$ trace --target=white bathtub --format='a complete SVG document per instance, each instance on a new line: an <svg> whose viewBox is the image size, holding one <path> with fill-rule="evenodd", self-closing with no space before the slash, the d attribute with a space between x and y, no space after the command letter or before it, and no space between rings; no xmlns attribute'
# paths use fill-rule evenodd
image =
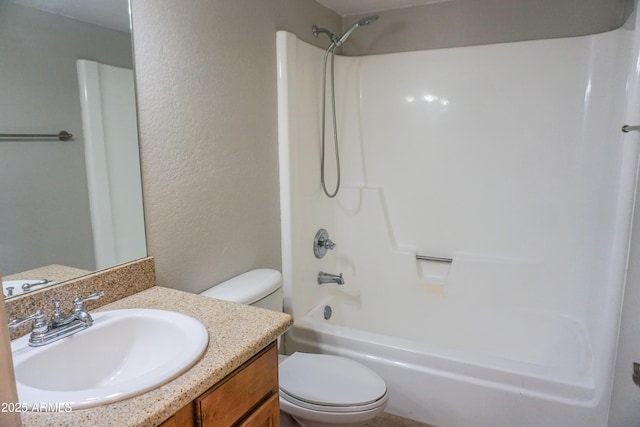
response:
<svg viewBox="0 0 640 427"><path fill-rule="evenodd" d="M592 417L597 403L591 368L591 353L584 329L580 324L568 318L523 310L501 311L479 310L475 311L443 310L435 315L439 321L416 324L402 324L403 318L387 314L384 310L369 313L370 318L362 311L354 314L349 295L337 293L319 304L303 318L297 319L286 339L287 351L306 351L340 355L352 358L369 366L384 377L390 388L390 400L387 411L443 427L588 426L602 426L605 422ZM379 318L384 319L389 331L395 331L393 336L375 329ZM328 320L323 319L326 305L331 307L332 315ZM349 322L349 317L358 319L356 325Z"/></svg>

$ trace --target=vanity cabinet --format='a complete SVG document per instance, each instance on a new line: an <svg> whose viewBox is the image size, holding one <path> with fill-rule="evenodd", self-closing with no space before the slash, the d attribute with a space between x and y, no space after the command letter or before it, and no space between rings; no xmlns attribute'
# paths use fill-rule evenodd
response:
<svg viewBox="0 0 640 427"><path fill-rule="evenodd" d="M160 427L229 427L233 426L250 427L276 427L280 426L279 411L278 384L278 362L276 344L272 343L224 379L190 403L160 425Z"/></svg>

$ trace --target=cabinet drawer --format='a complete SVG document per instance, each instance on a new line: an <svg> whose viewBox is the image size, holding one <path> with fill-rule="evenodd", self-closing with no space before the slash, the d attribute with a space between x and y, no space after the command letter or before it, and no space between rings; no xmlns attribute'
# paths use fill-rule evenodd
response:
<svg viewBox="0 0 640 427"><path fill-rule="evenodd" d="M277 350L274 342L239 368L223 383L196 399L196 416L201 422L201 427L224 427L231 426L272 394L278 394Z"/></svg>

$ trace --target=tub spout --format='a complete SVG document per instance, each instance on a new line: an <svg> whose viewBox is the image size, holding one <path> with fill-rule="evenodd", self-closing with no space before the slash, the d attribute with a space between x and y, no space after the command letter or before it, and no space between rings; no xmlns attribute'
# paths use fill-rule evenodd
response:
<svg viewBox="0 0 640 427"><path fill-rule="evenodd" d="M317 282L320 285L328 283L336 283L339 285L344 285L344 280L342 272L338 275L327 273L321 271L318 275Z"/></svg>

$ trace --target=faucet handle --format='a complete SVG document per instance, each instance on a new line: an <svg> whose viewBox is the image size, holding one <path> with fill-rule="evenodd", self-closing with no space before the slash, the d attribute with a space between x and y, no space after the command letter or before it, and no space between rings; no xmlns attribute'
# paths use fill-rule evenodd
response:
<svg viewBox="0 0 640 427"><path fill-rule="evenodd" d="M8 327L11 329L16 328L25 323L30 321L34 321L33 326L33 332L45 332L48 328L48 324L45 318L44 313L40 308L35 313L23 318L15 318L8 322Z"/></svg>
<svg viewBox="0 0 640 427"><path fill-rule="evenodd" d="M333 250L336 245L329 237L329 233L324 229L319 229L314 238L314 243L313 248L315 257L319 259L325 256L328 250Z"/></svg>
<svg viewBox="0 0 640 427"><path fill-rule="evenodd" d="M321 246L327 249L332 250L336 247L335 243L328 238L330 237L327 237L326 240L321 240L317 243Z"/></svg>
<svg viewBox="0 0 640 427"><path fill-rule="evenodd" d="M91 294L85 297L76 297L73 302L74 304L74 312L84 310L83 302L91 300L96 300L103 296L104 296L104 292L100 291Z"/></svg>

